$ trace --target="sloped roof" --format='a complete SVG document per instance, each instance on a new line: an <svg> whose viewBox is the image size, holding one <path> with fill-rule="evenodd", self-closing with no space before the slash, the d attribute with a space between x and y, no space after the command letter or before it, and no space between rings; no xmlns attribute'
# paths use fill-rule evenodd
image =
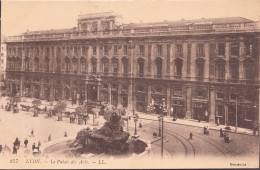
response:
<svg viewBox="0 0 260 170"><path fill-rule="evenodd" d="M195 24L211 24L215 25L220 24L224 24L241 23L245 23L252 22L254 21L241 17L225 17L223 18L212 18L200 19L186 20L172 21L156 22L142 23L138 23L126 24L125 23L124 28L134 28L153 27L157 27L170 26L174 27L190 25Z"/></svg>

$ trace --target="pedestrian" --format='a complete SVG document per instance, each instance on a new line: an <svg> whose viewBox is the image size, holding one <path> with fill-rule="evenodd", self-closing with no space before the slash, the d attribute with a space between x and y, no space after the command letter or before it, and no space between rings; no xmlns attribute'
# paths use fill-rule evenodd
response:
<svg viewBox="0 0 260 170"><path fill-rule="evenodd" d="M221 127L220 130L220 137L223 137L224 133L223 135L223 131Z"/></svg>
<svg viewBox="0 0 260 170"><path fill-rule="evenodd" d="M67 137L67 132L65 132L64 137Z"/></svg>
<svg viewBox="0 0 260 170"><path fill-rule="evenodd" d="M48 137L48 141L51 141L51 133Z"/></svg>
<svg viewBox="0 0 260 170"><path fill-rule="evenodd" d="M41 142L39 140L38 145L39 148L41 146Z"/></svg>
<svg viewBox="0 0 260 170"><path fill-rule="evenodd" d="M32 130L31 133L31 137L34 137L34 130Z"/></svg>
<svg viewBox="0 0 260 170"><path fill-rule="evenodd" d="M36 149L35 142L32 146L32 151L34 151L35 147Z"/></svg>
<svg viewBox="0 0 260 170"><path fill-rule="evenodd" d="M24 142L25 146L26 149L27 147L28 141L27 137Z"/></svg>
<svg viewBox="0 0 260 170"><path fill-rule="evenodd" d="M2 150L2 145L0 145L0 155Z"/></svg>
<svg viewBox="0 0 260 170"><path fill-rule="evenodd" d="M13 154L17 154L17 151L16 147L13 147Z"/></svg>
<svg viewBox="0 0 260 170"><path fill-rule="evenodd" d="M193 135L191 131L190 136L188 140L192 140L192 137Z"/></svg>

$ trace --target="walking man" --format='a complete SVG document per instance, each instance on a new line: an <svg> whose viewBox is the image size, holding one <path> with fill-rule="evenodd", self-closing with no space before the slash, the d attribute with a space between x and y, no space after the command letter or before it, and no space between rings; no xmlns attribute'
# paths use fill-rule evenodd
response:
<svg viewBox="0 0 260 170"><path fill-rule="evenodd" d="M32 130L31 133L31 137L34 137L34 130Z"/></svg>
<svg viewBox="0 0 260 170"><path fill-rule="evenodd" d="M36 146L35 145L35 142L32 146L32 150L33 152Z"/></svg>
<svg viewBox="0 0 260 170"><path fill-rule="evenodd" d="M190 136L188 140L192 140L192 137L193 135L191 131Z"/></svg>
<svg viewBox="0 0 260 170"><path fill-rule="evenodd" d="M27 137L24 142L25 146L26 149L27 147L28 142Z"/></svg>
<svg viewBox="0 0 260 170"><path fill-rule="evenodd" d="M65 132L64 137L67 137L67 132Z"/></svg>

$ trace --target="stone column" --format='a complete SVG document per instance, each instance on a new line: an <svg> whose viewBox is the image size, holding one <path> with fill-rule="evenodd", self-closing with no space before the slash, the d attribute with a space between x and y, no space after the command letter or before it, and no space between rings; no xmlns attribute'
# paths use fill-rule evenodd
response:
<svg viewBox="0 0 260 170"><path fill-rule="evenodd" d="M123 50L122 46L120 45L118 46L121 46L121 48L118 48L118 73L119 75L123 75L123 72L122 67L123 69L122 64L123 64L122 61L123 54Z"/></svg>
<svg viewBox="0 0 260 170"><path fill-rule="evenodd" d="M20 96L23 97L23 83L24 75L22 74L20 78Z"/></svg>
<svg viewBox="0 0 260 170"><path fill-rule="evenodd" d="M229 62L230 54L229 56L230 52L230 43L228 42L226 42L225 55L226 60L225 71L225 78L226 80L230 79L230 74L229 73L230 71L229 66Z"/></svg>
<svg viewBox="0 0 260 170"><path fill-rule="evenodd" d="M118 83L118 93L117 91L118 97L118 102L117 107L120 108L122 107L122 101L121 97L122 85L121 83Z"/></svg>
<svg viewBox="0 0 260 170"><path fill-rule="evenodd" d="M188 43L186 42L184 43L183 44L183 59L182 74L182 79L186 79L187 77L187 64L188 60L187 62L188 52Z"/></svg>
<svg viewBox="0 0 260 170"><path fill-rule="evenodd" d="M162 59L163 57L162 64L162 77L166 77L164 76L167 75L167 64L168 66L167 59L167 44L163 44L162 47Z"/></svg>
<svg viewBox="0 0 260 170"><path fill-rule="evenodd" d="M212 86L210 88L210 95L209 93L210 97L210 108L209 117L209 121L210 123L214 123L215 121L215 106L216 108L215 104L216 106L215 101L215 88L216 87Z"/></svg>
<svg viewBox="0 0 260 170"><path fill-rule="evenodd" d="M170 116L170 108L171 102L170 89L170 84L168 84L167 87L167 116Z"/></svg>
<svg viewBox="0 0 260 170"><path fill-rule="evenodd" d="M88 49L87 54L88 52L87 56L87 60L85 61L87 61L86 65L87 63L87 67L88 71L87 69L88 74L90 74L92 70L91 71L92 67L91 59L92 57L92 50L93 50L92 46L89 46Z"/></svg>
<svg viewBox="0 0 260 170"><path fill-rule="evenodd" d="M131 77L134 76L135 72L134 71L134 57L135 45L134 44L130 44L129 48L130 46L130 54L131 52L130 61L130 67L131 69L130 68L131 76Z"/></svg>
<svg viewBox="0 0 260 170"><path fill-rule="evenodd" d="M196 46L197 44L193 42L192 44L191 51L191 69L189 70L191 70L190 74L191 76L191 80L194 81L196 76L196 62L195 64L196 58Z"/></svg>
<svg viewBox="0 0 260 170"><path fill-rule="evenodd" d="M226 104L224 105L225 113L225 124L227 127L228 123L228 105Z"/></svg>
<svg viewBox="0 0 260 170"><path fill-rule="evenodd" d="M53 82L54 81L52 76L50 79L50 98L52 101L54 94L53 96L54 91Z"/></svg>
<svg viewBox="0 0 260 170"><path fill-rule="evenodd" d="M44 95L43 96L44 92L43 79L44 78L40 77L40 99L43 99Z"/></svg>
<svg viewBox="0 0 260 170"><path fill-rule="evenodd" d="M62 76L60 80L61 80L62 87L61 85L61 97L63 101L65 97L64 96L65 92L64 91L64 78Z"/></svg>
<svg viewBox="0 0 260 170"><path fill-rule="evenodd" d="M151 103L151 96L152 86L149 82L148 87L148 89L147 100L149 106Z"/></svg>
<svg viewBox="0 0 260 170"><path fill-rule="evenodd" d="M174 70L175 66L175 61L174 63L175 57L175 48L176 50L175 46L176 48L175 44L171 44L170 55L170 78L174 76L175 76Z"/></svg>
<svg viewBox="0 0 260 170"><path fill-rule="evenodd" d="M133 88L133 82L134 81L130 80L128 88L128 109L131 110L133 109L133 100L132 102L133 94L133 90L132 92Z"/></svg>
<svg viewBox="0 0 260 170"><path fill-rule="evenodd" d="M244 73L243 62L241 59L239 62L239 80L243 80L244 78Z"/></svg>
<svg viewBox="0 0 260 170"><path fill-rule="evenodd" d="M156 67L155 62L155 57L157 53L156 52L155 44L151 44L151 77L154 77L155 75L155 65Z"/></svg>
<svg viewBox="0 0 260 170"><path fill-rule="evenodd" d="M188 84L187 87L186 105L187 109L186 107L186 113L185 117L186 119L190 119L191 117L191 111L192 107L191 98L191 84Z"/></svg>
<svg viewBox="0 0 260 170"><path fill-rule="evenodd" d="M209 81L209 73L210 67L209 64L210 66L209 61L210 57L209 54L210 52L209 47L209 43L206 43L205 46L205 58L204 73L204 80L202 81Z"/></svg>
<svg viewBox="0 0 260 170"><path fill-rule="evenodd" d="M111 108L112 93L112 91L111 82L108 82L108 103Z"/></svg>
<svg viewBox="0 0 260 170"><path fill-rule="evenodd" d="M98 76L101 71L99 70L101 70L100 65L101 60L100 57L100 49L98 45L96 48L97 65L96 64L97 74Z"/></svg>

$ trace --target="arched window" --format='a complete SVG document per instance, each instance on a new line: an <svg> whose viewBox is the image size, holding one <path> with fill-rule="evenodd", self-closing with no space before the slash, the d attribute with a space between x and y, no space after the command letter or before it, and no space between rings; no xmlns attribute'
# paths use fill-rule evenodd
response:
<svg viewBox="0 0 260 170"><path fill-rule="evenodd" d="M140 58L137 60L138 64L138 74L139 76L143 76L144 72L144 59L142 58Z"/></svg>
<svg viewBox="0 0 260 170"><path fill-rule="evenodd" d="M178 57L175 61L175 70L176 76L181 77L182 76L182 72L183 60L179 58Z"/></svg>
<svg viewBox="0 0 260 170"><path fill-rule="evenodd" d="M24 59L25 65L24 66L26 71L29 71L29 57L25 57L25 61Z"/></svg>
<svg viewBox="0 0 260 170"><path fill-rule="evenodd" d="M45 60L44 65L45 71L47 71L48 73L49 69L49 57L45 57Z"/></svg>
<svg viewBox="0 0 260 170"><path fill-rule="evenodd" d="M244 61L244 75L245 79L249 80L253 80L255 75L254 74L255 68L254 61L250 59L248 59Z"/></svg>
<svg viewBox="0 0 260 170"><path fill-rule="evenodd" d="M218 80L219 81L223 81L225 78L225 60L221 59L217 59L215 62L215 70L216 68L215 72L215 76Z"/></svg>
<svg viewBox="0 0 260 170"><path fill-rule="evenodd" d="M125 57L122 58L123 70L123 74L128 74L128 59Z"/></svg>
<svg viewBox="0 0 260 170"><path fill-rule="evenodd" d="M103 57L102 60L102 65L103 73L106 74L109 72L109 61L107 57Z"/></svg>
<svg viewBox="0 0 260 170"><path fill-rule="evenodd" d="M65 70L68 71L70 70L70 59L71 58L67 57L65 59Z"/></svg>
<svg viewBox="0 0 260 170"><path fill-rule="evenodd" d="M117 58L113 58L112 61L112 65L113 73L118 73L118 59Z"/></svg>
<svg viewBox="0 0 260 170"><path fill-rule="evenodd" d="M205 60L200 58L201 59L197 59L196 62L196 76L199 78L203 78L204 74L204 66Z"/></svg>
<svg viewBox="0 0 260 170"><path fill-rule="evenodd" d="M231 79L233 80L237 80L239 77L239 63L238 59L231 58L229 64L230 62L230 71Z"/></svg>
<svg viewBox="0 0 260 170"><path fill-rule="evenodd" d="M97 70L97 59L94 57L91 58L92 69L92 73L95 74L96 74Z"/></svg>
<svg viewBox="0 0 260 170"><path fill-rule="evenodd" d="M156 73L157 77L162 77L162 59L158 57L158 59L157 57L155 61L156 65Z"/></svg>
<svg viewBox="0 0 260 170"><path fill-rule="evenodd" d="M35 57L34 62L34 71L39 71L39 58L37 57Z"/></svg>
<svg viewBox="0 0 260 170"><path fill-rule="evenodd" d="M72 68L74 72L77 72L78 68L78 60L75 56L72 60Z"/></svg>
<svg viewBox="0 0 260 170"><path fill-rule="evenodd" d="M80 68L81 72L83 72L87 71L86 59L83 57L81 57L80 62Z"/></svg>

